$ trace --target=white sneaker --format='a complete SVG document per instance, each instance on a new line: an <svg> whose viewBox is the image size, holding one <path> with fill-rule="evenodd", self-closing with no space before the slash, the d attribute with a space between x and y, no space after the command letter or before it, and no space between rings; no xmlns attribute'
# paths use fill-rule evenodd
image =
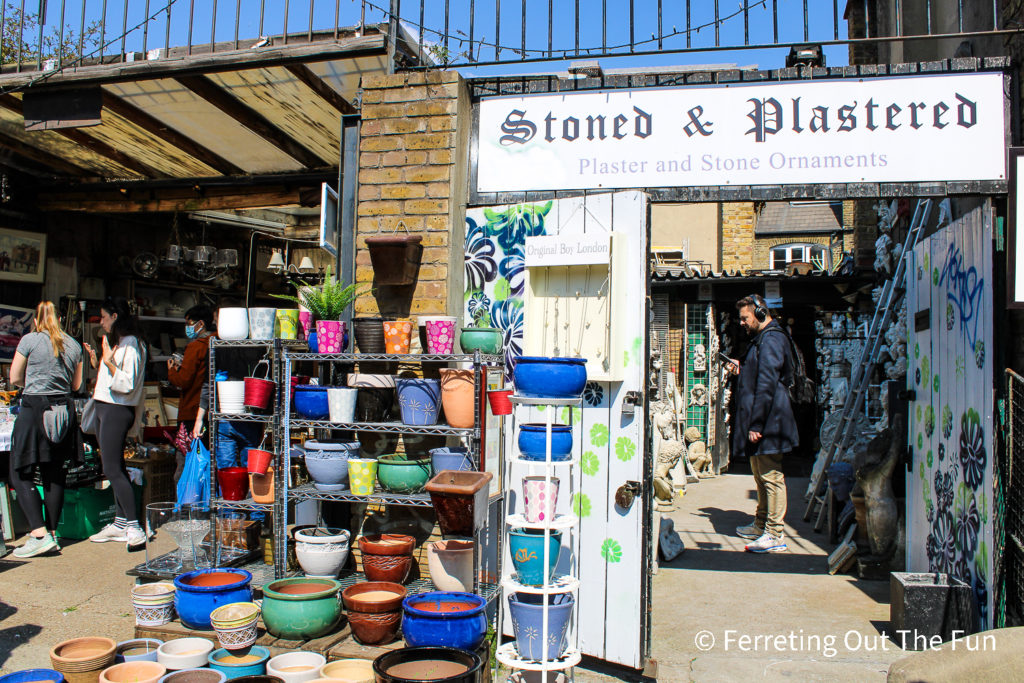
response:
<svg viewBox="0 0 1024 683"><path fill-rule="evenodd" d="M130 527L126 529L126 545L129 550L145 545L146 541L146 536L144 531L139 528Z"/></svg>
<svg viewBox="0 0 1024 683"><path fill-rule="evenodd" d="M25 544L18 548L13 553L15 557L22 558L30 558L55 550L60 550L51 534L47 533L42 537L29 536Z"/></svg>
<svg viewBox="0 0 1024 683"><path fill-rule="evenodd" d="M765 533L763 528L757 526L755 522L749 525L736 527L736 535L742 538L752 540L757 539Z"/></svg>
<svg viewBox="0 0 1024 683"><path fill-rule="evenodd" d="M125 528L118 528L112 523L107 525L97 533L90 536L89 539L91 542L102 543L111 541L114 542L126 542L128 538Z"/></svg>
<svg viewBox="0 0 1024 683"><path fill-rule="evenodd" d="M766 532L759 537L759 538L745 546L745 550L749 552L761 553L774 552L783 552L787 550L787 546L782 537L775 538Z"/></svg>

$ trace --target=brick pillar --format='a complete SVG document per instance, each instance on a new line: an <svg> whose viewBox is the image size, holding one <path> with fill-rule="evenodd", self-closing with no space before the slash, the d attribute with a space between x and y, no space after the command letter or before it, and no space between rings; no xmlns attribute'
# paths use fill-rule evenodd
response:
<svg viewBox="0 0 1024 683"><path fill-rule="evenodd" d="M754 233L755 219L754 204L750 202L720 203L722 240L722 255L721 262L723 271L744 271L755 268L767 268L767 261L762 265L755 265L753 258Z"/></svg>
<svg viewBox="0 0 1024 683"><path fill-rule="evenodd" d="M365 238L380 232L402 231L400 223L412 234L422 236L423 254L416 284L408 286L381 286L372 294L360 297L355 303L356 315L382 314L389 317L405 317L423 314L458 314L461 307L463 241L467 185L466 180L470 113L467 87L458 73L434 71L365 77L363 82L359 161L359 190L357 203L356 282L372 283L373 272Z"/></svg>

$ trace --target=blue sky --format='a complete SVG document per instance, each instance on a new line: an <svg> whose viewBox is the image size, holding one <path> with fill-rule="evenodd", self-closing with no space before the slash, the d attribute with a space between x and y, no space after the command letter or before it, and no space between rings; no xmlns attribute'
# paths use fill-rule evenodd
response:
<svg viewBox="0 0 1024 683"><path fill-rule="evenodd" d="M552 40L555 51L575 49L576 0L424 0L424 41L442 43L445 30L445 6L448 10L449 51L454 57L470 50L469 38L472 31L474 52L481 61L495 61L495 37L502 47L498 60L517 62L523 41L522 18L526 11L526 43L529 57L538 57L548 47L549 3L552 7ZM783 65L787 50L712 51L615 58L599 55L603 35L616 52L629 51L629 0L579 0L580 49L594 48L592 58L600 59L604 68L722 63L776 68ZM804 41L804 0L745 0L749 9L745 28L742 0L690 0L690 46L707 48L715 44L715 4L719 5L718 41L723 45L743 45L745 29L750 44L775 43L772 8L777 6L779 43ZM262 12L262 35L282 34L285 27L285 0L194 0L192 44L208 43L216 17L216 41L234 40L237 7L239 11L238 30L241 45L248 46L259 37ZM288 32L306 32L311 20L314 31L333 28L336 11L339 26L356 26L361 14L360 0L289 0ZM130 29L144 20L146 0L107 1L105 40L108 54L120 52L122 27L126 24L131 32L125 42L125 50L142 50L143 31ZM834 40L837 12L839 39L846 38L846 23L841 17L846 0L806 0L809 41ZM687 48L686 0L662 0L663 49ZM634 0L633 31L637 51L659 49L652 36L658 34L657 0ZM188 44L191 0L177 0L171 4L170 45L177 46ZM79 0L45 0L48 27L57 24L64 3L64 23L78 31L83 3ZM566 65L541 62L472 69L473 73L531 73L564 69ZM165 46L167 31L166 13L148 24L147 49ZM418 32L421 1L402 0L401 16L411 32ZM366 6L367 23L383 22L388 0L370 0ZM840 46L825 48L829 65L847 64L847 48ZM87 21L99 19L104 0L84 0ZM148 0L150 16L167 5L167 0ZM495 21L495 5L501 8L500 36ZM607 6L607 22L602 18Z"/></svg>

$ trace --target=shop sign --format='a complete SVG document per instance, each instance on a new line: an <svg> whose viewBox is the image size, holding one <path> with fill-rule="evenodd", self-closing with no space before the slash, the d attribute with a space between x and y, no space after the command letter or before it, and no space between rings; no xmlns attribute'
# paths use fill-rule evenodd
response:
<svg viewBox="0 0 1024 683"><path fill-rule="evenodd" d="M480 101L477 182L478 192L647 187L993 180L1005 178L1006 135L1002 73L968 74L614 90L487 98Z"/></svg>
<svg viewBox="0 0 1024 683"><path fill-rule="evenodd" d="M525 244L525 263L527 267L602 264L610 263L611 237L609 233L599 233L597 234L570 234L546 236L526 237Z"/></svg>

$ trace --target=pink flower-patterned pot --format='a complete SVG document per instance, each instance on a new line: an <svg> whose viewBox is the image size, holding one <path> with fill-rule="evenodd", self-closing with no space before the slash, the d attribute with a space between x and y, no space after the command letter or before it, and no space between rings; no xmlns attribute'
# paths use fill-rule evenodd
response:
<svg viewBox="0 0 1024 683"><path fill-rule="evenodd" d="M346 323L341 321L327 321L321 320L316 322L316 327L318 350L321 353L343 353L347 337Z"/></svg>
<svg viewBox="0 0 1024 683"><path fill-rule="evenodd" d="M452 354L454 349L455 329L456 318L450 318L448 319L432 319L427 321L425 326L427 335L427 351L431 354Z"/></svg>
<svg viewBox="0 0 1024 683"><path fill-rule="evenodd" d="M524 502L524 513L528 523L538 523L554 519L559 487L559 478L551 477L549 481L543 476L527 476L523 478Z"/></svg>
<svg viewBox="0 0 1024 683"><path fill-rule="evenodd" d="M312 314L308 311L299 310L299 318L302 334L302 339L308 339L311 329L315 329L313 326Z"/></svg>

